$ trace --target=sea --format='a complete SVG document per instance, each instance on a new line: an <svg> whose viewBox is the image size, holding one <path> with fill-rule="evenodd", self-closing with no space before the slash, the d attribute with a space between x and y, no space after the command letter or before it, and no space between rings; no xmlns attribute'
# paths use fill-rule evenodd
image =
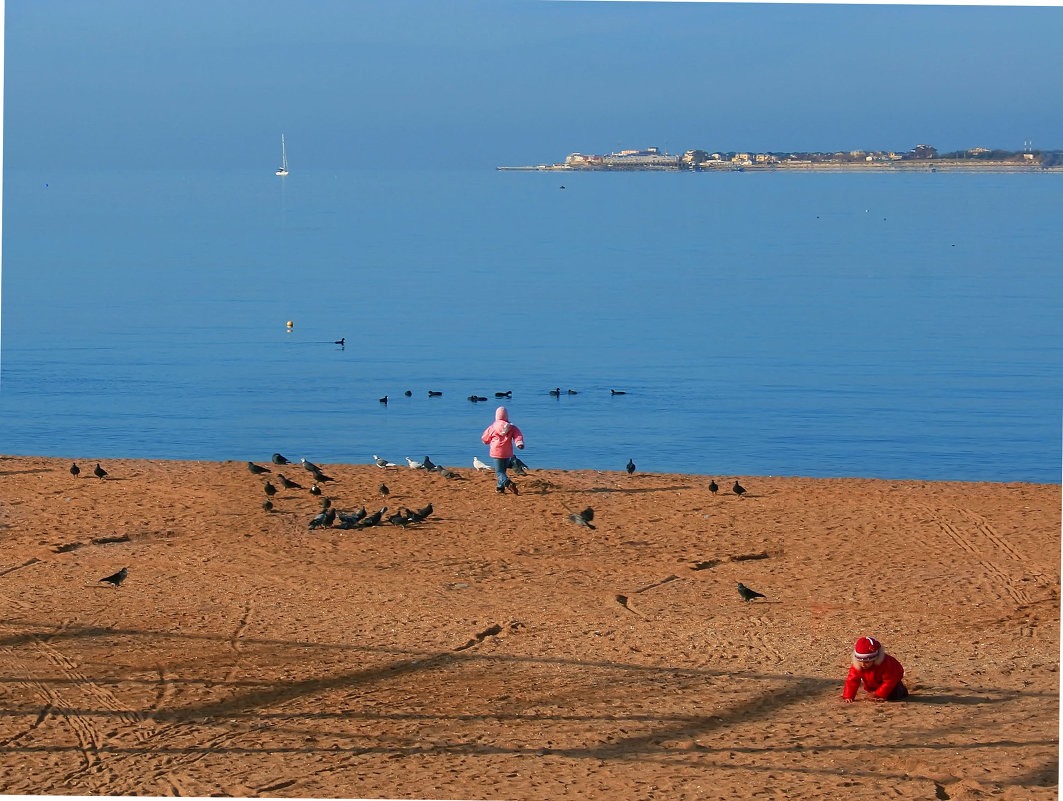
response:
<svg viewBox="0 0 1063 801"><path fill-rule="evenodd" d="M527 440L522 458L533 469L621 471L630 458L639 472L978 481L1059 483L1063 450L1063 173L557 172L405 166L351 171L140 171L7 169L3 176L2 273L0 277L0 453L98 461L125 458L266 461L276 452L326 465L415 458L463 469L487 452L479 437L502 403Z"/></svg>

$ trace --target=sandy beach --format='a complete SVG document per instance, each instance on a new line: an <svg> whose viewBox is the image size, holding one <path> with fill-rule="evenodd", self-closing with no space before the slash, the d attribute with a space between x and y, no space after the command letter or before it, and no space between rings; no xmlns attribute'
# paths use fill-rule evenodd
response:
<svg viewBox="0 0 1063 801"><path fill-rule="evenodd" d="M1059 485L737 476L747 494L733 494L734 475L718 475L719 493L709 492L710 476L534 470L518 480L520 496L495 494L493 475L460 465L454 478L405 467L324 464L325 492L340 511L434 507L423 522L344 529L308 527L322 506L301 466L278 467L262 455L269 474L253 475L245 462L105 461L106 479L93 477L94 458L75 455L82 474L70 475L70 459L0 456L0 793L36 794L433 799L873 799L1055 799L1058 795L1061 500ZM840 702L854 639L876 636L903 665L911 697L903 703ZM594 530L567 518L590 505ZM263 510L265 480L278 487L272 511ZM767 596L744 602L737 581ZM99 579L129 568L120 587ZM304 488L281 489L278 471Z"/></svg>

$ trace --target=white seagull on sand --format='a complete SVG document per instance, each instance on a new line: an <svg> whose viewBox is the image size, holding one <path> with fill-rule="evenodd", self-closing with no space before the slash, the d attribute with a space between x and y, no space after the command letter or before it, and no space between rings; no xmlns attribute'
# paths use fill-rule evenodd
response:
<svg viewBox="0 0 1063 801"><path fill-rule="evenodd" d="M481 471L492 471L492 468L477 457L474 457L473 461L473 465L476 470Z"/></svg>
<svg viewBox="0 0 1063 801"><path fill-rule="evenodd" d="M398 467L395 463L390 462L374 454L373 458L376 465L381 468Z"/></svg>
<svg viewBox="0 0 1063 801"><path fill-rule="evenodd" d="M418 462L414 460L409 457L405 457L408 464L411 469L425 469L425 465L424 462Z"/></svg>

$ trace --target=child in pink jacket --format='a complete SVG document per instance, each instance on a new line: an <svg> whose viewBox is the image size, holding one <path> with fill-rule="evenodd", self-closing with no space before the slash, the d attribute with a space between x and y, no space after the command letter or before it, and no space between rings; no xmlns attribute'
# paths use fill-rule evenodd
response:
<svg viewBox="0 0 1063 801"><path fill-rule="evenodd" d="M853 702L862 682L874 701L898 701L908 697L908 691L902 681L904 670L898 660L887 654L879 641L871 637L862 637L855 642L851 666L843 687L843 700L847 703Z"/></svg>
<svg viewBox="0 0 1063 801"><path fill-rule="evenodd" d="M484 431L481 438L484 443L489 445L489 456L494 459L497 480L496 493L504 493L507 487L515 494L519 494L517 486L507 477L506 470L511 466L514 453L513 448L523 449L524 445L522 433L519 428L509 422L508 411L503 405L496 409L495 422Z"/></svg>

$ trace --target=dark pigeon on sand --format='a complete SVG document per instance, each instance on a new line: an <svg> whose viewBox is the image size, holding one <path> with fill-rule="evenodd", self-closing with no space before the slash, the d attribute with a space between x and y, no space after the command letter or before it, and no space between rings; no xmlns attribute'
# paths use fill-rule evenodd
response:
<svg viewBox="0 0 1063 801"><path fill-rule="evenodd" d="M273 496L277 491L275 487L267 480L264 485L264 490L267 496Z"/></svg>
<svg viewBox="0 0 1063 801"><path fill-rule="evenodd" d="M626 466L626 470L629 475L635 471L636 467L632 460L630 458Z"/></svg>
<svg viewBox="0 0 1063 801"><path fill-rule="evenodd" d="M273 472L267 468L258 465L250 461L247 462L248 469L252 474L259 475Z"/></svg>
<svg viewBox="0 0 1063 801"><path fill-rule="evenodd" d="M719 491L719 486L713 478L709 483L708 488L711 493L715 495Z"/></svg>
<svg viewBox="0 0 1063 801"><path fill-rule="evenodd" d="M578 513L569 515L568 519L572 522L578 525L584 526L593 530L597 528L589 522L594 519L594 511L590 506Z"/></svg>
<svg viewBox="0 0 1063 801"><path fill-rule="evenodd" d="M741 497L746 491L746 489L740 485L736 479L733 486L733 492Z"/></svg>
<svg viewBox="0 0 1063 801"><path fill-rule="evenodd" d="M277 473L277 477L281 484L285 489L303 489L302 485L287 478L282 474Z"/></svg>
<svg viewBox="0 0 1063 801"><path fill-rule="evenodd" d="M271 459L273 463L279 465L284 465L291 464L289 460L279 453L273 453Z"/></svg>
<svg viewBox="0 0 1063 801"><path fill-rule="evenodd" d="M128 568L124 567L121 570L109 576L100 579L99 581L111 583L113 586L118 587L123 583L127 576L128 572Z"/></svg>
<svg viewBox="0 0 1063 801"><path fill-rule="evenodd" d="M756 598L767 598L764 594L755 591L747 587L739 581L737 584L738 592L744 601L748 602Z"/></svg>
<svg viewBox="0 0 1063 801"><path fill-rule="evenodd" d="M102 480L108 475L107 471L103 469L99 463L97 463L93 471L94 475L98 478Z"/></svg>
<svg viewBox="0 0 1063 801"><path fill-rule="evenodd" d="M77 478L80 473L80 469L76 463L72 463L69 469L71 475Z"/></svg>

